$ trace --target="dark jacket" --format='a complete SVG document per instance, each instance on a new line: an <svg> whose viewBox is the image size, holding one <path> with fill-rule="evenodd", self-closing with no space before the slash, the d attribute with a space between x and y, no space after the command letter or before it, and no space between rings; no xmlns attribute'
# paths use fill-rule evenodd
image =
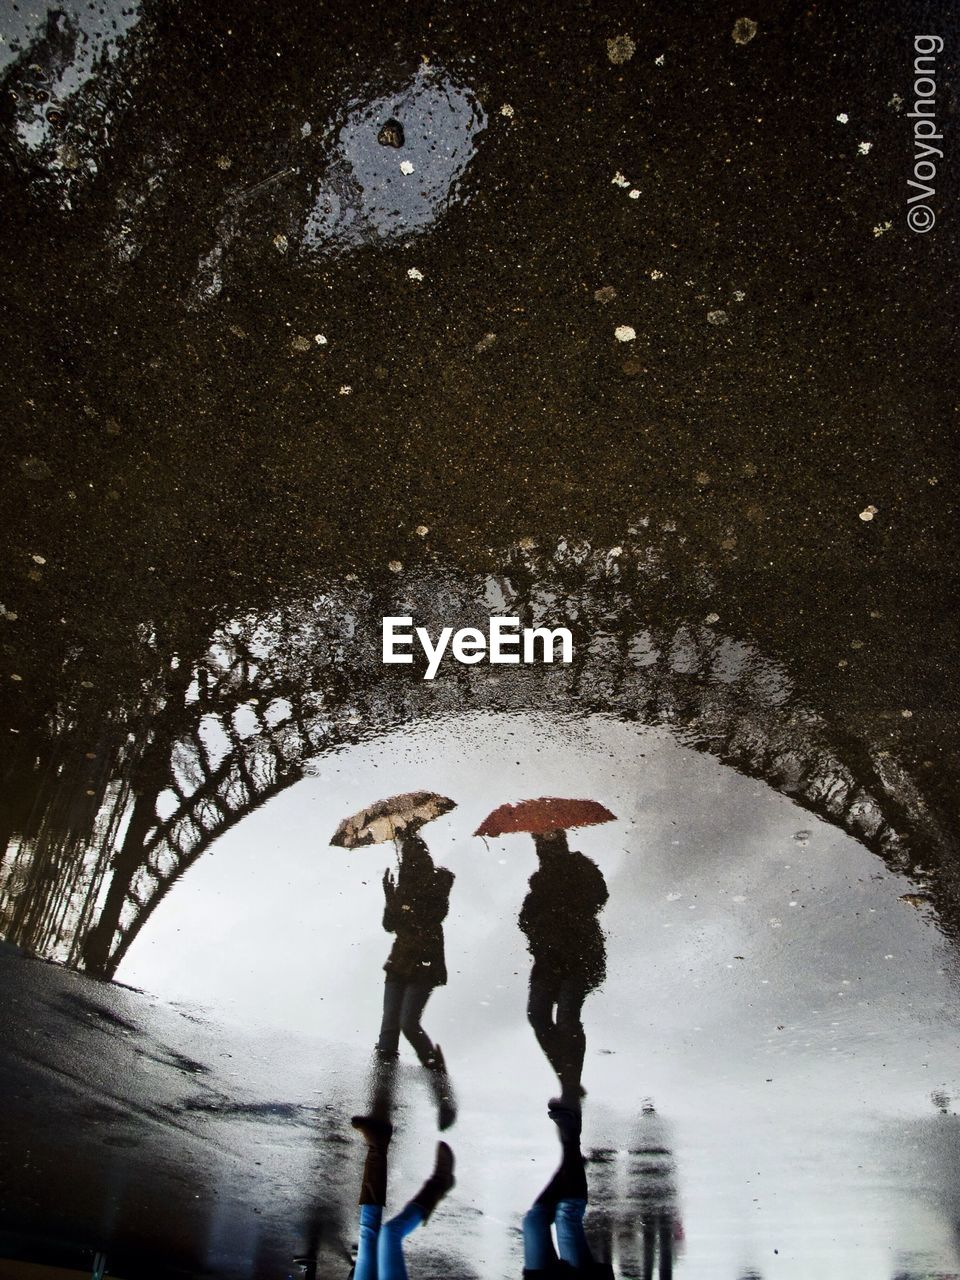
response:
<svg viewBox="0 0 960 1280"><path fill-rule="evenodd" d="M520 912L519 923L528 940L528 949L534 961L532 977L537 979L577 978L592 990L605 978L605 941L597 916L609 897L606 883L598 865L581 853L572 851L542 857L540 867L530 878L529 889Z"/></svg>
<svg viewBox="0 0 960 1280"><path fill-rule="evenodd" d="M395 941L384 967L389 979L439 986L447 982L442 923L448 912L450 894L455 875L448 869L435 867L427 852L412 857L403 856L395 886L385 885L384 930L395 934Z"/></svg>

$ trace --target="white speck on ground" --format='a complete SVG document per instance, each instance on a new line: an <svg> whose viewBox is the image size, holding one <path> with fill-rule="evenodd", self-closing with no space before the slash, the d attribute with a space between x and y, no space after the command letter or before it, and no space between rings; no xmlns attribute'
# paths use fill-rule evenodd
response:
<svg viewBox="0 0 960 1280"><path fill-rule="evenodd" d="M862 521L867 522L872 521L879 510L874 505L869 505L859 513L859 517Z"/></svg>
<svg viewBox="0 0 960 1280"><path fill-rule="evenodd" d="M617 187L625 188L629 186L629 182L621 171L617 171L611 180L613 184L619 186Z"/></svg>
<svg viewBox="0 0 960 1280"><path fill-rule="evenodd" d="M651 280L655 281L659 280L663 278L663 272L657 269L652 269L649 274Z"/></svg>
<svg viewBox="0 0 960 1280"><path fill-rule="evenodd" d="M858 153L861 155L867 155L871 150L873 145L872 142L867 141L863 141L858 144Z"/></svg>
<svg viewBox="0 0 960 1280"><path fill-rule="evenodd" d="M629 199L638 199L641 193L639 189L635 188L629 191Z"/></svg>
<svg viewBox="0 0 960 1280"><path fill-rule="evenodd" d="M504 103L500 109L500 115L508 119L512 119L514 117L515 113L513 106L508 103Z"/></svg>
<svg viewBox="0 0 960 1280"><path fill-rule="evenodd" d="M286 236L279 233L273 237L272 243L278 252L285 253L288 248L288 241Z"/></svg>
<svg viewBox="0 0 960 1280"><path fill-rule="evenodd" d="M707 614L704 620L706 624L711 625L715 624L720 620L718 614L714 612Z"/></svg>
<svg viewBox="0 0 960 1280"><path fill-rule="evenodd" d="M726 324L729 318L727 312L721 309L713 310L707 313L707 322L712 325L719 326Z"/></svg>
<svg viewBox="0 0 960 1280"><path fill-rule="evenodd" d="M416 534L420 537L425 537L428 533L430 529L426 526L421 524L417 526L415 530Z"/></svg>
<svg viewBox="0 0 960 1280"><path fill-rule="evenodd" d="M46 565L46 558L39 554L35 553L31 557L35 564L42 565Z"/></svg>
<svg viewBox="0 0 960 1280"><path fill-rule="evenodd" d="M345 384L340 386L339 391L340 396L347 396L352 394L352 385Z"/></svg>
<svg viewBox="0 0 960 1280"><path fill-rule="evenodd" d="M391 560L388 564L389 570L394 573L399 573L402 571L403 567L402 563L397 560Z"/></svg>
<svg viewBox="0 0 960 1280"><path fill-rule="evenodd" d="M739 45L744 45L750 42L756 36L758 29L758 23L752 19L745 17L741 17L735 23L732 32L732 40Z"/></svg>
<svg viewBox="0 0 960 1280"><path fill-rule="evenodd" d="M738 289L733 291L733 300L738 303L742 303L745 299L746 295L744 291Z"/></svg>
<svg viewBox="0 0 960 1280"><path fill-rule="evenodd" d="M317 345L327 345L328 341L325 335L318 333L314 335L314 340Z"/></svg>
<svg viewBox="0 0 960 1280"><path fill-rule="evenodd" d="M414 165L408 159L400 162L400 171L405 175L411 175L414 171Z"/></svg>
<svg viewBox="0 0 960 1280"><path fill-rule="evenodd" d="M906 709L901 710L901 716L906 719L912 718L913 714L912 710Z"/></svg>
<svg viewBox="0 0 960 1280"><path fill-rule="evenodd" d="M417 267L412 267L408 269L407 274L408 278L415 281L422 281L424 278L423 274Z"/></svg>
<svg viewBox="0 0 960 1280"><path fill-rule="evenodd" d="M836 117L837 122L844 124L848 123L849 117L846 112L840 112Z"/></svg>
<svg viewBox="0 0 960 1280"><path fill-rule="evenodd" d="M878 237L892 229L892 222L888 220L882 224L878 224L873 227L873 236Z"/></svg>
<svg viewBox="0 0 960 1280"><path fill-rule="evenodd" d="M615 337L618 342L624 343L634 341L636 337L636 333L633 327L626 325L620 325L615 330Z"/></svg>
<svg viewBox="0 0 960 1280"><path fill-rule="evenodd" d="M634 55L636 50L636 44L630 36L625 34L621 34L613 38L607 40L607 52L610 62L617 66L629 61Z"/></svg>
<svg viewBox="0 0 960 1280"><path fill-rule="evenodd" d="M663 66L665 63L665 55L661 54L655 60L655 65L659 66Z"/></svg>

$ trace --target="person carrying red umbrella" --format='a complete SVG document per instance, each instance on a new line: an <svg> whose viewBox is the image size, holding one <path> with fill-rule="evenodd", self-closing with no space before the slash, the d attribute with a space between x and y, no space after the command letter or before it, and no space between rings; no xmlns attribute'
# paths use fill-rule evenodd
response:
<svg viewBox="0 0 960 1280"><path fill-rule="evenodd" d="M560 1082L560 1106L578 1109L583 1092L581 1081L586 1042L581 1015L586 996L605 980L605 938L597 917L608 899L607 885L597 864L583 854L569 849L565 829L614 820L614 814L596 802L542 798L500 807L482 823L476 834L493 835L524 831L532 834L540 866L530 878L528 891L518 918L533 960L526 1013L539 1044Z"/></svg>

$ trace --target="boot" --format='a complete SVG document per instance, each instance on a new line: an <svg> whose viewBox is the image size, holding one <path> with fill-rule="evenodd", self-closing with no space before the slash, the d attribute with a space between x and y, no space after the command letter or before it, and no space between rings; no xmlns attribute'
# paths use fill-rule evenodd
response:
<svg viewBox="0 0 960 1280"><path fill-rule="evenodd" d="M457 1111L455 1097L440 1045L435 1043L432 1050L423 1061L424 1066L431 1074L431 1087L436 1100L438 1111L438 1127L442 1132L452 1126L456 1119Z"/></svg>
<svg viewBox="0 0 960 1280"><path fill-rule="evenodd" d="M551 1099L548 1108L548 1116L556 1123L562 1146L573 1145L579 1146L582 1128L582 1114L579 1108L565 1105L558 1099Z"/></svg>
<svg viewBox="0 0 960 1280"><path fill-rule="evenodd" d="M393 1130L391 1123L370 1116L354 1116L351 1120L352 1126L360 1132L368 1146L362 1177L359 1204L385 1206L387 1190L387 1152Z"/></svg>
<svg viewBox="0 0 960 1280"><path fill-rule="evenodd" d="M411 1202L422 1210L425 1223L440 1201L455 1185L455 1179L453 1174L454 1164L454 1155L448 1144L442 1141L437 1144L435 1167L431 1175Z"/></svg>
<svg viewBox="0 0 960 1280"><path fill-rule="evenodd" d="M561 1199L588 1199L584 1160L580 1147L582 1115L579 1109L562 1106L552 1099L548 1112L557 1127L561 1143L561 1163L551 1180L537 1198L536 1202L553 1208Z"/></svg>

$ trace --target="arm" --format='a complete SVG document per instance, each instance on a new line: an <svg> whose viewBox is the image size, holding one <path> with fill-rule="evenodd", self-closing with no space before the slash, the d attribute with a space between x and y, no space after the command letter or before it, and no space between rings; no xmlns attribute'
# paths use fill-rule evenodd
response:
<svg viewBox="0 0 960 1280"><path fill-rule="evenodd" d="M396 885L389 867L384 873L383 884L385 903L382 921L382 926L385 931L391 933L396 931L397 923L396 898Z"/></svg>

